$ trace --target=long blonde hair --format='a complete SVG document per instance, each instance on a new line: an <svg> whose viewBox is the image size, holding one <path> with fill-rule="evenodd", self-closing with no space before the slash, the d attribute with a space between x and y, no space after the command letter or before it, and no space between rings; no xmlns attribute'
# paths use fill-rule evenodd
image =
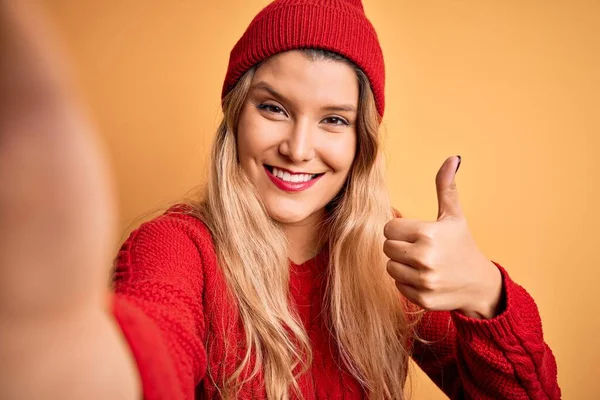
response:
<svg viewBox="0 0 600 400"><path fill-rule="evenodd" d="M290 305L288 243L279 224L269 216L255 188L239 164L236 143L237 125L256 67L246 73L223 101L223 116L212 150L210 176L202 198L189 202L190 212L205 223L213 236L218 258L230 292L238 307L247 345L245 355L233 373L222 382L213 382L224 398L235 398L243 384L262 373L268 400L288 399L290 388L302 399L296 377L308 370L312 361L310 341L296 310ZM400 294L386 271L386 259L382 250L384 225L394 216L385 185L379 134L379 118L367 77L361 70L339 55L322 50L304 49L304 53L312 59L330 59L347 62L356 70L360 93L357 124L357 152L346 183L340 192L327 207L327 216L320 229L328 247L329 263L327 270L324 310L329 331L334 335L344 365L367 391L371 399L403 399L408 366L410 326L407 322ZM247 380L240 379L248 368L251 372ZM255 362L250 366L253 354Z"/></svg>

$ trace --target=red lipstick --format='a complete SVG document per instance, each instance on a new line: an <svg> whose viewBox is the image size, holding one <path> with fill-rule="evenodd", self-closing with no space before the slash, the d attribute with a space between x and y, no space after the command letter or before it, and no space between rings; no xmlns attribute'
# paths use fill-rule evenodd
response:
<svg viewBox="0 0 600 400"><path fill-rule="evenodd" d="M319 175L312 179L308 181L304 182L289 182L282 179L272 174L272 173L267 166L263 166L267 175L276 186L280 189L287 192L299 192L305 190L309 188L317 182L324 174Z"/></svg>

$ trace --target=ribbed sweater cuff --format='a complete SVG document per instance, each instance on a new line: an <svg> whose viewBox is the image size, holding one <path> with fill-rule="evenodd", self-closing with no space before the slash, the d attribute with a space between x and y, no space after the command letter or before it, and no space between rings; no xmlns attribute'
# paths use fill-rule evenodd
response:
<svg viewBox="0 0 600 400"><path fill-rule="evenodd" d="M471 341L479 339L487 341L490 339L502 340L504 338L518 336L523 322L524 313L530 312L537 313L537 307L531 298L514 282L510 278L506 270L499 263L494 262L500 271L502 276L502 288L505 301L505 308L500 314L491 319L479 319L466 316L456 311L452 311L451 315L459 336L463 340Z"/></svg>
<svg viewBox="0 0 600 400"><path fill-rule="evenodd" d="M168 351L161 337L161 333L154 323L137 307L122 296L113 294L112 303L113 313L128 343L137 365L142 387L144 400L178 399L183 398L178 382L174 367L170 366L171 362Z"/></svg>

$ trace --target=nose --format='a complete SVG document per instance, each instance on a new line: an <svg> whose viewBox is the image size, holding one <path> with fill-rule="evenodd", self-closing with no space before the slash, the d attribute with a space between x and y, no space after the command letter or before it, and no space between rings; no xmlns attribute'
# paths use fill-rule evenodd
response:
<svg viewBox="0 0 600 400"><path fill-rule="evenodd" d="M288 133L279 146L279 152L290 159L293 163L299 163L309 161L315 157L314 139L314 135L311 130L310 123L306 120L300 120L291 126Z"/></svg>

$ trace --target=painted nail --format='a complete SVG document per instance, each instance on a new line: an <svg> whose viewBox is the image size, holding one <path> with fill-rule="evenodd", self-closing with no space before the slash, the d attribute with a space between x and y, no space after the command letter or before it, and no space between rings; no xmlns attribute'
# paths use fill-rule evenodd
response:
<svg viewBox="0 0 600 400"><path fill-rule="evenodd" d="M455 173L458 172L459 169L461 164L462 158L459 154L457 157L458 157L459 161L457 166L456 169Z"/></svg>

